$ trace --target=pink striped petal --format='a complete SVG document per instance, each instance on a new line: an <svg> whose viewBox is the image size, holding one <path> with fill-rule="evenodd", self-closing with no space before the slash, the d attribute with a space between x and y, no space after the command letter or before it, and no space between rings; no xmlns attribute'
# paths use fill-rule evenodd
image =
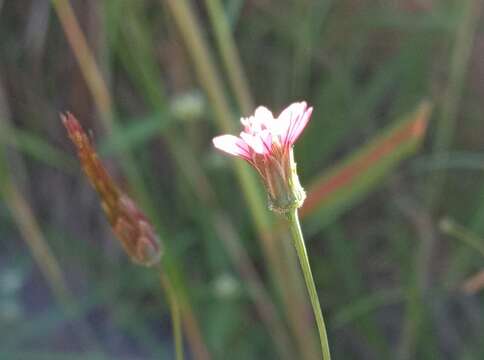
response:
<svg viewBox="0 0 484 360"><path fill-rule="evenodd" d="M250 158L250 150L248 145L241 139L235 136L231 135L221 135L213 138L212 142L216 148L227 153L231 155L237 156L249 160Z"/></svg>
<svg viewBox="0 0 484 360"><path fill-rule="evenodd" d="M297 121L301 118L305 111L307 106L306 102L301 102L292 104L282 111L278 118L281 123L281 127L279 130L279 134L282 144L287 145L287 144L292 145L290 142L291 136L295 128Z"/></svg>
<svg viewBox="0 0 484 360"><path fill-rule="evenodd" d="M264 145L266 152L266 153L270 153L272 150L272 142L273 138L272 133L268 130L264 130L260 133L260 137Z"/></svg>
<svg viewBox="0 0 484 360"><path fill-rule="evenodd" d="M305 128L311 117L313 109L314 108L310 107L302 114L296 120L292 128L292 130L287 139L287 141L289 145L293 145L300 135Z"/></svg>
<svg viewBox="0 0 484 360"><path fill-rule="evenodd" d="M280 120L289 120L289 121L296 116L297 116L302 113L303 113L307 106L306 102L304 100L303 102L299 102L293 103L286 108L282 111L278 118Z"/></svg>

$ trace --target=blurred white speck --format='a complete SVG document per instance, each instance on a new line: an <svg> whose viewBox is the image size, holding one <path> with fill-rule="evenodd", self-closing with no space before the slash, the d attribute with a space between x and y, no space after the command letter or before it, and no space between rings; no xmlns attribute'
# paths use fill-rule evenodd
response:
<svg viewBox="0 0 484 360"><path fill-rule="evenodd" d="M22 310L19 304L12 299L4 299L0 301L0 320L6 322L11 322L16 320L21 317L22 311Z"/></svg>
<svg viewBox="0 0 484 360"><path fill-rule="evenodd" d="M237 280L231 274L227 273L223 273L216 278L214 282L214 291L216 296L220 298L231 298L235 297L239 294L240 290L240 286Z"/></svg>
<svg viewBox="0 0 484 360"><path fill-rule="evenodd" d="M21 288L22 284L22 277L20 272L16 269L5 269L0 275L0 292L3 294L13 294Z"/></svg>
<svg viewBox="0 0 484 360"><path fill-rule="evenodd" d="M171 101L171 109L173 116L177 119L181 121L191 121L196 120L202 117L205 112L205 99L199 91L192 91L184 94L178 95Z"/></svg>

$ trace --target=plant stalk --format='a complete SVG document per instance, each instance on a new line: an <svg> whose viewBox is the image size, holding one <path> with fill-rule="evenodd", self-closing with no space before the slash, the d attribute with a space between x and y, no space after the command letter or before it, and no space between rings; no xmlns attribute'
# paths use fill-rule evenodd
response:
<svg viewBox="0 0 484 360"><path fill-rule="evenodd" d="M239 53L233 37L232 30L225 15L223 5L220 0L205 0L206 6L219 50L229 81L239 107L244 115L249 114L254 108L254 104L250 92L248 83L243 68Z"/></svg>
<svg viewBox="0 0 484 360"><path fill-rule="evenodd" d="M330 360L330 352L326 329L324 320L320 305L320 304L311 270L304 239L301 229L298 216L297 209L292 209L287 215L289 226L298 257L305 281L314 315L317 325L321 346L323 360Z"/></svg>
<svg viewBox="0 0 484 360"><path fill-rule="evenodd" d="M180 305L178 301L176 292L173 286L168 278L160 267L160 280L163 288L168 298L170 310L172 321L172 329L174 338L175 352L175 356L176 360L184 360L183 340L183 336L181 322L181 316Z"/></svg>
<svg viewBox="0 0 484 360"><path fill-rule="evenodd" d="M235 121L226 90L218 72L208 44L204 36L204 31L194 10L191 1L183 0L162 0L171 14L177 26L194 66L200 85L205 92L214 112L214 118L221 132L233 133ZM246 200L263 249L264 257L268 258L270 276L274 279L278 289L284 297L289 297L283 292L287 290L284 286L289 280L284 275L283 258L270 230L272 220L260 195L257 190L258 186L255 176L247 166L241 162L235 161L234 169ZM304 335L298 329L298 325L293 319L297 318L293 315L294 308L290 308L285 304L284 309L291 325L297 335L300 342L304 343ZM309 347L306 341L305 350Z"/></svg>

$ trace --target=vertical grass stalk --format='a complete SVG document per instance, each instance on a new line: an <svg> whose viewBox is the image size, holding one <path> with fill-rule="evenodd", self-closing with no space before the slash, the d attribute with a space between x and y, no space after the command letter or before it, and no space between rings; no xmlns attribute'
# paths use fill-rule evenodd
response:
<svg viewBox="0 0 484 360"><path fill-rule="evenodd" d="M53 295L54 299L60 306L69 320L74 320L78 315L78 307L75 299L70 291L65 277L59 262L51 248L36 218L33 210L26 198L19 183L21 176L17 176L13 164L16 164L16 169L23 166L21 157L10 157L7 148L4 143L6 139L1 138L0 143L0 199L4 201L7 209L10 213L13 221L26 244L33 258ZM16 141L12 127L2 84L0 82L0 132L14 142ZM77 321L79 337L86 346L91 346L102 355L102 347L87 322L80 317Z"/></svg>
<svg viewBox="0 0 484 360"><path fill-rule="evenodd" d="M415 358L424 327L428 321L425 317L425 308L428 304L427 298L430 285L431 267L429 266L436 253L437 238L430 219L439 206L447 177L445 172L439 172L428 177L426 193L426 206L429 210L429 213L414 222L417 224L424 224L420 243L416 253L414 278L409 294L407 308L401 336L398 359L404 359ZM475 35L477 28L482 1L467 0L458 2L461 13L458 20L453 41L453 47L450 55L449 74L448 83L441 99L442 106L432 145L434 154L443 154L444 159L448 156L444 154L451 146L456 127L460 102L462 95Z"/></svg>
<svg viewBox="0 0 484 360"><path fill-rule="evenodd" d="M219 77L212 59L206 42L202 35L203 31L192 9L186 0L166 0L166 4L171 12L193 61L199 82L207 94L210 102L214 111L214 116L218 126L224 132L231 132L235 123L233 113L226 96L226 92ZM253 216L253 220L262 238L266 238L270 223L270 221L260 197L256 190L257 186L255 178L243 164L235 163L235 171L242 188L250 209Z"/></svg>
<svg viewBox="0 0 484 360"><path fill-rule="evenodd" d="M203 30L189 2L185 0L163 0L171 13L191 58L200 84L206 93L214 112L214 117L219 129L228 133L232 131L235 123L233 113L228 101L225 90L210 53L208 44L203 36ZM268 268L271 276L282 293L284 289L283 283L287 280L283 276L283 269L277 247L270 231L271 220L267 213L266 208L257 190L258 186L255 178L246 166L240 162L234 162L234 171L239 182L250 212L251 217L257 231L264 255L269 264ZM288 313L292 309L285 309Z"/></svg>
<svg viewBox="0 0 484 360"><path fill-rule="evenodd" d="M482 0L465 0L460 5L462 12L459 18L459 25L456 30L453 47L450 58L448 83L442 98L442 102L441 115L435 131L435 136L433 140L433 152L440 154L444 153L451 147L457 121L460 101L462 96L471 55L476 31L479 23ZM445 185L446 176L445 172L439 172L439 174L431 177L429 189L429 206L436 207L440 195Z"/></svg>
<svg viewBox="0 0 484 360"><path fill-rule="evenodd" d="M181 323L181 315L180 306L176 292L167 276L165 276L164 272L159 266L161 284L168 298L170 310L172 321L172 329L174 338L175 350L175 356L176 360L184 360L183 339L183 335Z"/></svg>
<svg viewBox="0 0 484 360"><path fill-rule="evenodd" d="M82 74L90 91L104 126L110 133L115 126L113 103L108 87L97 64L93 53L88 45L86 37L81 28L69 1L65 0L51 0L71 48L79 65ZM142 206L151 218L155 218L155 207L148 192L131 153L121 153L123 169L127 176L132 189L136 194ZM183 306L179 307L185 328L188 342L200 359L210 359L209 355L200 333L197 321L193 314L190 303L184 298L185 294L178 292L177 298ZM169 277L174 276L179 270L175 264L166 271ZM159 221L156 230L161 234ZM165 263L169 256L165 253Z"/></svg>
<svg viewBox="0 0 484 360"><path fill-rule="evenodd" d="M250 94L249 88L237 48L234 41L228 21L224 13L223 7L220 0L205 0L206 5L216 40L228 78L238 104L243 113L248 114L254 108L254 104Z"/></svg>
<svg viewBox="0 0 484 360"><path fill-rule="evenodd" d="M311 269L306 249L303 235L301 229L298 216L297 209L292 209L287 215L288 222L294 245L295 246L306 285L309 295L311 304L316 321L322 350L323 360L330 360L330 352L326 329L324 320Z"/></svg>
<svg viewBox="0 0 484 360"><path fill-rule="evenodd" d="M68 0L51 0L52 5L57 14L62 27L65 33L67 41L73 51L90 92L95 103L100 113L103 124L108 130L112 130L113 126L112 111L112 100L108 88L92 52L89 47L87 40L78 22L73 9Z"/></svg>

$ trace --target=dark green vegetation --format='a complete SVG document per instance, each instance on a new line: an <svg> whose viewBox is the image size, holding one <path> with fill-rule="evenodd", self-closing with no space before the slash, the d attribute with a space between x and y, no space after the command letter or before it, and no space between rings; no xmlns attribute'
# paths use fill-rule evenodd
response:
<svg viewBox="0 0 484 360"><path fill-rule="evenodd" d="M318 348L291 242L266 208L260 183L246 164L215 152L210 141L213 136L238 128L237 117L251 113L255 104L264 104L277 113L292 101L305 100L315 107L312 121L294 149L300 176L314 206L301 218L310 258L328 328L333 359L484 359L484 285L471 287L467 281L483 268L484 217L482 76L483 71L481 0L400 0L388 1L328 0L298 1L260 0L190 1L201 27L194 30L181 0L108 0L71 1L90 48L85 48L65 0L0 1L0 359L173 359L173 339L168 300L155 271L133 265L120 250L100 209L98 199L81 172L57 113L70 109L86 129L92 129L94 141L116 179L150 215L166 248L163 270L179 295L185 320L194 314L185 333L186 353L204 354L195 345L207 348L213 359L248 359L313 358ZM239 50L243 71L231 54L234 46ZM434 104L426 133L427 102ZM203 343L192 340L198 325ZM452 219L439 228L442 217Z"/></svg>

